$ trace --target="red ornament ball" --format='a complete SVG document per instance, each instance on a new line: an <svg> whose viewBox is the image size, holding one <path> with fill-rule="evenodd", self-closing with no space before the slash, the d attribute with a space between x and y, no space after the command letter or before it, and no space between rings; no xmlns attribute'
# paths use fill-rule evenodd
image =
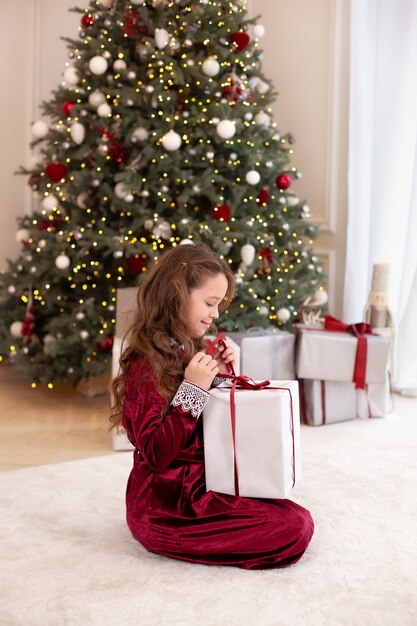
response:
<svg viewBox="0 0 417 626"><path fill-rule="evenodd" d="M61 105L61 109L63 113L67 116L69 116L70 113L74 106L74 103L70 101L66 101Z"/></svg>
<svg viewBox="0 0 417 626"><path fill-rule="evenodd" d="M87 14L81 18L81 25L84 27L88 27L92 26L93 22L91 15Z"/></svg>
<svg viewBox="0 0 417 626"><path fill-rule="evenodd" d="M230 220L231 210L230 206L227 204L223 204L213 207L211 213L213 218L217 220L229 221Z"/></svg>
<svg viewBox="0 0 417 626"><path fill-rule="evenodd" d="M247 33L241 32L233 32L229 37L229 41L236 47L238 51L243 51L248 45L250 41L250 37Z"/></svg>
<svg viewBox="0 0 417 626"><path fill-rule="evenodd" d="M278 188L284 190L289 188L292 182L292 180L290 176L286 174L281 174L277 177L276 182Z"/></svg>
<svg viewBox="0 0 417 626"><path fill-rule="evenodd" d="M103 341L97 343L97 347L99 351L104 352L110 352L112 348L113 344L113 339L111 336L107 336Z"/></svg>
<svg viewBox="0 0 417 626"><path fill-rule="evenodd" d="M45 168L45 172L46 174L52 182L56 183L65 177L68 171L67 166L63 163L58 162L54 162L48 164Z"/></svg>
<svg viewBox="0 0 417 626"><path fill-rule="evenodd" d="M146 263L146 261L143 257L139 256L133 256L128 259L127 262L128 267L129 271L133 274L139 274L144 270Z"/></svg>
<svg viewBox="0 0 417 626"><path fill-rule="evenodd" d="M257 200L258 205L262 205L264 206L268 203L269 197L269 190L265 187L260 190L258 195Z"/></svg>

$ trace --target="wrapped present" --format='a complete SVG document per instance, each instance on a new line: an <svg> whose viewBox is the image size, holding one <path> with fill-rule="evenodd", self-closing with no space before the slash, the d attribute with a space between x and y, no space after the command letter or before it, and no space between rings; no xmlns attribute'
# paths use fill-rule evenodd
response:
<svg viewBox="0 0 417 626"><path fill-rule="evenodd" d="M367 384L365 390L355 389L354 383L332 381L301 379L299 381L300 401L302 421L308 425L317 426L345 421L358 418L383 417L386 413L388 408L389 390L388 376L386 382L382 384L374 383Z"/></svg>
<svg viewBox="0 0 417 626"><path fill-rule="evenodd" d="M265 378L270 379L291 380L295 380L294 353L294 349L295 339L294 335L288 332L280 331L272 332L262 331L258 333L249 333L241 340L241 370L247 375L255 379L261 379Z"/></svg>
<svg viewBox="0 0 417 626"><path fill-rule="evenodd" d="M249 388L240 388L226 383L210 391L210 397L203 413L204 443L206 489L229 494L251 497L285 499L301 475L300 448L300 427L298 385L297 381L274 380L261 383L248 382ZM235 382L240 380L243 386L248 377L234 377Z"/></svg>
<svg viewBox="0 0 417 626"><path fill-rule="evenodd" d="M297 332L296 369L297 378L344 382L354 382L357 389L364 388L366 383L381 384L385 383L390 343L388 338L372 334L372 329L364 324L366 333L358 336L350 332L339 330L331 330L328 324L322 329L309 329L300 327ZM361 325L351 325L356 328ZM331 317L326 315L326 319Z"/></svg>
<svg viewBox="0 0 417 626"><path fill-rule="evenodd" d="M118 375L119 369L119 361L122 350L124 348L123 341L130 326L136 305L137 288L125 288L117 290L116 311L116 319L115 334L112 349L112 379ZM117 426L111 430L112 438L112 446L115 451L133 450L133 446L127 437L125 429L121 426Z"/></svg>
<svg viewBox="0 0 417 626"><path fill-rule="evenodd" d="M389 394L389 384L387 368L390 345L389 339L372 333L372 329L365 324L346 325L326 315L324 329L310 329L301 327L297 330L296 351L296 373L300 381L300 390L302 418L305 423L312 425L320 425L352 419L384 416L387 410L387 398Z"/></svg>
<svg viewBox="0 0 417 626"><path fill-rule="evenodd" d="M207 346L207 351L209 354L213 354L217 347L217 346L222 339L227 346L231 346L234 350L235 360L234 370L236 374L240 374L241 348L234 340L230 335L220 332L216 336L210 335L205 336L204 340Z"/></svg>

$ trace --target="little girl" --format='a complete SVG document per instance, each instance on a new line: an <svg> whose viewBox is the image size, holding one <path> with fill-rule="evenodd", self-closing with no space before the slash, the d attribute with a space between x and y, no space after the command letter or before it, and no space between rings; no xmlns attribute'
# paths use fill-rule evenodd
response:
<svg viewBox="0 0 417 626"><path fill-rule="evenodd" d="M307 510L289 500L273 500L239 497L205 490L202 411L208 399L211 386L219 382L233 358L233 348L219 349L211 356L205 353L204 334L213 331L212 324L230 302L234 293L234 277L227 264L221 260L204 244L176 247L163 254L159 262L143 277L138 287L137 308L129 336L129 345L123 352L120 360L121 374L112 382L115 402L111 419L114 425L121 422L135 448L133 468L126 487L127 523L134 537L148 550L171 558L203 564L232 565L247 569L260 569L289 566L299 560L309 544L313 531L313 521Z"/></svg>

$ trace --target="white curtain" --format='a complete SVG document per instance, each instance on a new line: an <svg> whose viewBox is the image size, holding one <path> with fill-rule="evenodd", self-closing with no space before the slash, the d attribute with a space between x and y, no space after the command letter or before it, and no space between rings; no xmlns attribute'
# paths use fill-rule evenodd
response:
<svg viewBox="0 0 417 626"><path fill-rule="evenodd" d="M397 331L395 388L417 389L417 0L351 0L349 171L349 198L346 267L344 301L344 320L349 323L361 320L370 289L372 267L373 263L390 263L390 283L389 300Z"/></svg>

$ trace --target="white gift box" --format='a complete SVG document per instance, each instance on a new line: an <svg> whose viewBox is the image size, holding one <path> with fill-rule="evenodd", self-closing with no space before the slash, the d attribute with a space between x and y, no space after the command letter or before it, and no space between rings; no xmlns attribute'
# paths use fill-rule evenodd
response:
<svg viewBox="0 0 417 626"><path fill-rule="evenodd" d="M338 332L319 330L306 330L301 328L298 332L296 355L296 374L298 378L307 379L346 382L352 382L358 341L355 336L347 332ZM381 384L385 383L390 343L388 338L377 335L365 335L367 342L366 383Z"/></svg>
<svg viewBox="0 0 417 626"><path fill-rule="evenodd" d="M112 350L112 379L118 375L119 369L119 361L122 350L125 346L123 340L129 328L136 305L137 288L125 288L117 290L116 311L116 320L115 333ZM127 437L125 429L121 426L117 426L111 430L112 440L112 446L115 451L133 450L133 446Z"/></svg>
<svg viewBox="0 0 417 626"><path fill-rule="evenodd" d="M256 379L266 379L295 380L295 375L294 358L295 360L294 350L295 338L293 334L282 331L274 333L257 336L250 334L242 339L241 344L241 371L246 375Z"/></svg>
<svg viewBox="0 0 417 626"><path fill-rule="evenodd" d="M300 379L300 403L303 422L309 425L318 426L350 420L359 417L365 419L372 417L383 417L387 411L389 382L388 377L384 384L368 383L365 390L355 389L355 383L305 379Z"/></svg>
<svg viewBox="0 0 417 626"><path fill-rule="evenodd" d="M279 499L286 498L297 480L301 477L300 440L300 425L298 381L273 380L268 388L257 390L236 389L235 394L236 426L236 463L240 496ZM203 414L205 469L207 491L210 490L235 495L234 470L234 453L231 424L230 401L230 386L223 385L210 391L210 397ZM282 389L271 389L278 386Z"/></svg>

